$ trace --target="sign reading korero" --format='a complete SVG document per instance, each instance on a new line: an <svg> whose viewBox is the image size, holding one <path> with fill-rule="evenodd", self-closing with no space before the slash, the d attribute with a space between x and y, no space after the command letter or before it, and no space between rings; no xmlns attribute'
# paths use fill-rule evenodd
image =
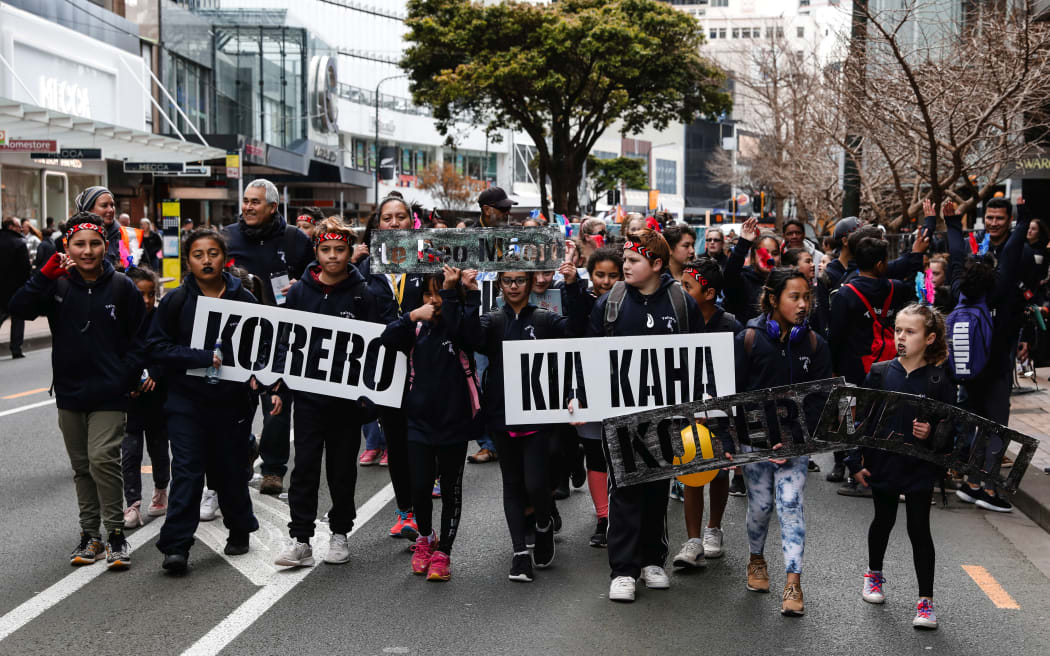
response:
<svg viewBox="0 0 1050 656"><path fill-rule="evenodd" d="M11 139L7 139L6 144L0 144L0 151L9 151L35 153L34 152L55 154L59 152L58 142L54 140Z"/></svg>
<svg viewBox="0 0 1050 656"><path fill-rule="evenodd" d="M244 382L254 375L261 384L270 385L281 379L293 390L355 400L365 397L375 404L396 408L401 406L407 369L407 359L404 354L381 345L380 337L385 327L381 324L261 305L200 296L198 300L190 344L191 348L211 350L220 338L225 356L218 376L223 380ZM187 373L203 376L206 370L198 369Z"/></svg>
<svg viewBox="0 0 1050 656"><path fill-rule="evenodd" d="M480 271L554 271L561 265L565 252L564 236L558 228L473 228L469 229L381 230L373 231L370 245L372 273L417 273L440 272L444 264L463 269L476 269Z"/></svg>
<svg viewBox="0 0 1050 656"><path fill-rule="evenodd" d="M184 162L134 162L124 161L124 173L131 173L175 174L182 173L186 170Z"/></svg>

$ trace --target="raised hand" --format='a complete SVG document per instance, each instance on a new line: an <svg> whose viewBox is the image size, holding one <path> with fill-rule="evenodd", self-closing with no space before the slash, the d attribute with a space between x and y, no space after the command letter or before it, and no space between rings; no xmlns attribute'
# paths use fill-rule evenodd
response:
<svg viewBox="0 0 1050 656"><path fill-rule="evenodd" d="M446 264L443 267L444 279L443 288L449 290L454 289L461 278L461 270L450 266Z"/></svg>
<svg viewBox="0 0 1050 656"><path fill-rule="evenodd" d="M758 226L758 221L757 217L750 217L742 224L740 237L753 243L757 238L759 233Z"/></svg>
<svg viewBox="0 0 1050 656"><path fill-rule="evenodd" d="M467 290L477 291L479 287L476 279L479 271L472 269L462 271L462 283Z"/></svg>

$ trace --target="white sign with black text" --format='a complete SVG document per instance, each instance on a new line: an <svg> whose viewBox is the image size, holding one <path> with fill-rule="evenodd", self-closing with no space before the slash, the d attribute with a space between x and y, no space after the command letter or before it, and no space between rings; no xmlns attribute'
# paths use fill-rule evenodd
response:
<svg viewBox="0 0 1050 656"><path fill-rule="evenodd" d="M197 303L190 348L212 350L217 340L221 338L226 356L218 375L223 380L242 382L254 375L265 386L282 379L293 390L349 399L367 398L377 405L397 408L401 406L408 361L404 354L384 347L379 339L385 327L381 324L236 301L199 297ZM188 371L203 377L205 369Z"/></svg>
<svg viewBox="0 0 1050 656"><path fill-rule="evenodd" d="M509 425L518 425L596 421L625 414L736 393L733 337L728 333L682 334L574 339L506 341L503 345L506 420ZM572 398L577 406L571 415L567 407Z"/></svg>

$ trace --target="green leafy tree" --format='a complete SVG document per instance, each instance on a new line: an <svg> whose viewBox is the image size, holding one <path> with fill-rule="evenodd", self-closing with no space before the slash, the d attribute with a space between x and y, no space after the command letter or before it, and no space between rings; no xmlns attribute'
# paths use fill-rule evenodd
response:
<svg viewBox="0 0 1050 656"><path fill-rule="evenodd" d="M505 127L525 131L536 144L543 214L550 216L550 200L558 213L575 213L586 157L605 130L620 120L622 134L636 134L647 125L663 130L671 121L687 123L702 115L714 115L730 109L730 98L722 90L724 72L698 54L704 36L695 18L657 0L565 0L545 6L511 2L488 6L468 0L410 0L408 4L408 47L400 65L409 73L414 101L430 106L443 133L456 122L468 121L493 133ZM551 189L549 200L545 182L549 177Z"/></svg>
<svg viewBox="0 0 1050 656"><path fill-rule="evenodd" d="M648 182L643 160L629 157L620 157L608 159L599 159L590 155L587 159L587 176L590 180L593 197L589 200L592 206L601 195L619 188L621 181L626 188L638 190L648 190Z"/></svg>

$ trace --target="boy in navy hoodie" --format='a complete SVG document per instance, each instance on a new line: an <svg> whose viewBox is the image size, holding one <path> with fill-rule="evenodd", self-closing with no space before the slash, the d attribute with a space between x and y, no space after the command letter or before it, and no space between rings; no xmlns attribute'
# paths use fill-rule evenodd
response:
<svg viewBox="0 0 1050 656"><path fill-rule="evenodd" d="M588 336L625 336L670 334L703 331L704 321L697 304L672 277L667 268L671 251L661 235L648 228L635 233L624 245L624 283L616 283L612 290L597 301L590 315ZM669 589L670 580L663 568L668 552L666 524L669 484L667 480L630 486L612 488L610 492L608 547L611 571L610 600L632 602L635 596L636 579L642 579L649 588ZM623 298L616 318L606 317L606 307L611 297ZM685 316L680 316L676 307L684 307Z"/></svg>
<svg viewBox="0 0 1050 656"><path fill-rule="evenodd" d="M70 218L66 235L66 254L55 253L10 300L11 313L30 319L46 314L53 339L52 362L59 423L73 470L80 514L81 540L70 556L71 565L89 565L105 557L111 571L130 567L130 549L124 535L121 445L124 435L128 393L137 387L143 367L142 331L146 310L138 289L105 258L107 244L102 219L93 213L81 212ZM102 544L99 531L100 521L109 533L107 542Z"/></svg>

